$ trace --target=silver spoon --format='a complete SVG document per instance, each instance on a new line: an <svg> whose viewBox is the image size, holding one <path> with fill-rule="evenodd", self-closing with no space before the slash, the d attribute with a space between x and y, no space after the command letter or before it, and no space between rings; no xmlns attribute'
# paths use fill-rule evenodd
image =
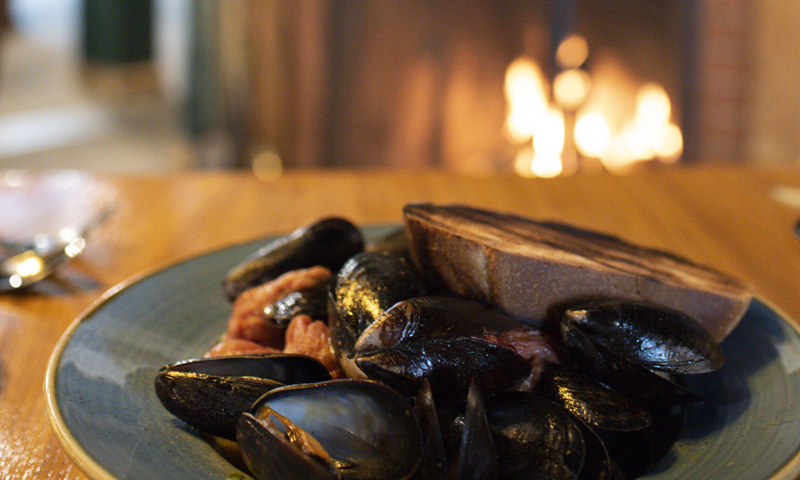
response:
<svg viewBox="0 0 800 480"><path fill-rule="evenodd" d="M45 238L28 245L4 243L1 250L12 252L10 256L0 260L0 291L9 291L22 289L49 276L61 267L82 253L85 248L87 234L109 216L112 209L108 208L77 231L70 228L62 229L62 234L60 239Z"/></svg>

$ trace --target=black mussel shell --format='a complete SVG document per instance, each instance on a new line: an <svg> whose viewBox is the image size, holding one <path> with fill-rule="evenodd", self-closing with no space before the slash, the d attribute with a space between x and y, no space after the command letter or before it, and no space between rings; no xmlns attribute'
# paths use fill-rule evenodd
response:
<svg viewBox="0 0 800 480"><path fill-rule="evenodd" d="M485 401L486 413L492 430L500 468L500 478L529 479L573 480L578 476L584 463L585 451L584 441L579 426L563 408L539 396L526 392L508 392L487 397Z"/></svg>
<svg viewBox="0 0 800 480"><path fill-rule="evenodd" d="M593 342L621 356L631 362L653 370L677 373L706 373L720 368L724 362L724 354L721 348L694 319L673 309L641 303L609 302L592 303L568 309L565 313L561 323L562 335L567 336L570 329L578 329Z"/></svg>
<svg viewBox="0 0 800 480"><path fill-rule="evenodd" d="M340 358L344 357L352 359L354 352L354 345L361 333L388 309L398 302L411 298L418 297L424 294L424 286L406 260L378 252L362 252L349 259L338 273L331 303L329 307L332 342L332 346Z"/></svg>
<svg viewBox="0 0 800 480"><path fill-rule="evenodd" d="M304 314L314 319L328 319L328 294L335 283L336 279L334 274L327 280L319 283L312 287L291 292L275 302L265 307L264 312L265 316L268 320L281 327L286 327L296 315Z"/></svg>
<svg viewBox="0 0 800 480"><path fill-rule="evenodd" d="M682 431L685 424L686 414L686 405L673 405L663 404L652 404L648 406L653 418L653 423L648 428L642 431L647 435L653 451L654 461L657 461L664 456L678 439Z"/></svg>
<svg viewBox="0 0 800 480"><path fill-rule="evenodd" d="M460 443L456 479L461 480L490 480L497 479L499 474L499 465L491 430L483 402L482 396L475 382L472 382L468 391L464 419L464 426Z"/></svg>
<svg viewBox="0 0 800 480"><path fill-rule="evenodd" d="M550 364L543 370L534 389L535 393L562 406L571 413L590 425L603 429L628 431L643 429L651 424L651 416L647 410L601 383L580 372L566 368L560 365Z"/></svg>
<svg viewBox="0 0 800 480"><path fill-rule="evenodd" d="M422 480L446 480L448 476L448 461L442 432L442 428L430 385L427 380L423 380L420 390L414 398L414 411L418 419L423 434L424 444L423 452L420 464L414 478Z"/></svg>
<svg viewBox="0 0 800 480"><path fill-rule="evenodd" d="M641 430L625 432L619 431L595 430L603 443L616 470L621 471L625 479L635 479L647 472L652 466L656 459L653 447L645 431Z"/></svg>
<svg viewBox="0 0 800 480"><path fill-rule="evenodd" d="M673 405L662 402L654 402L647 406L653 420L650 426L641 430L624 432L598 429L593 429L602 440L612 461L612 466L624 473L624 477L628 479L636 478L644 474L658 462L669 450L679 436L684 424L686 409L685 405Z"/></svg>
<svg viewBox="0 0 800 480"><path fill-rule="evenodd" d="M420 425L409 403L399 394L385 385L369 380L344 379L312 384L282 387L270 391L254 404L251 412L254 417L260 417L265 409L279 414L312 437L333 460L342 479L406 479L415 473L422 455L423 439ZM246 453L244 458L257 463L250 466L254 470L269 470L268 466L257 465L274 461L273 456L282 454L266 448ZM267 445L258 436L274 434L261 427L239 432L237 439L241 445ZM285 478L302 478L294 475Z"/></svg>
<svg viewBox="0 0 800 480"><path fill-rule="evenodd" d="M627 480L617 464L613 461L609 455L605 445L600 437L595 431L579 418L574 417L579 427L584 441L585 451L584 462L577 480Z"/></svg>
<svg viewBox="0 0 800 480"><path fill-rule="evenodd" d="M367 376L384 382L406 394L413 394L419 387L419 383L424 377L429 380L438 402L461 401L466 395L471 381L475 380L482 391L489 393L508 389L529 374L531 365L512 349L483 340L484 335L498 333L521 327L520 323L473 301L447 297L421 297L400 302L392 307L360 336L355 346L355 362Z"/></svg>
<svg viewBox="0 0 800 480"><path fill-rule="evenodd" d="M298 441L294 437L298 429L292 425L292 433L285 434L289 428L279 420L275 424L271 418L261 419L249 413L243 413L239 419L237 427L237 434L243 461L252 474L259 480L282 480L287 479L322 480L336 480L340 478L336 465L323 449L312 453L301 453L302 448L297 445ZM269 461L262 461L263 452L269 452Z"/></svg>
<svg viewBox="0 0 800 480"><path fill-rule="evenodd" d="M629 399L645 407L652 402L674 404L686 404L702 402L703 399L663 374L658 374L651 370L630 362L618 355L595 343L586 335L577 329L569 329L564 331L564 340L569 349L572 359L584 373L598 380Z"/></svg>
<svg viewBox="0 0 800 480"><path fill-rule="evenodd" d="M341 218L326 218L295 230L290 234L280 238L256 251L230 270L223 282L223 289L230 299L237 297L242 291L273 279L288 271L320 265L335 272L353 255L363 250L364 240L358 228L350 222Z"/></svg>
<svg viewBox="0 0 800 480"><path fill-rule="evenodd" d="M230 439L235 437L236 422L242 413L248 411L254 401L273 388L291 384L329 380L330 375L325 367L315 359L301 355L273 354L222 357L188 360L165 366L157 374L155 380L156 395L167 410L176 417L203 432Z"/></svg>

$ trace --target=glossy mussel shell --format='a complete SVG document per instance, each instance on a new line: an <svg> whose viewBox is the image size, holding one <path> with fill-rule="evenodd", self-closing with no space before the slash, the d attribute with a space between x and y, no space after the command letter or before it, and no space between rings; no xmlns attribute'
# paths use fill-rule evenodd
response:
<svg viewBox="0 0 800 480"><path fill-rule="evenodd" d="M399 257L380 252L364 252L355 255L346 262L338 273L332 299L332 303L329 308L332 339L332 346L348 374L354 376L350 360L354 354L354 344L363 331L380 317L387 310L398 302L424 295L424 286L407 261Z"/></svg>
<svg viewBox="0 0 800 480"><path fill-rule="evenodd" d="M584 422L591 426L608 430L625 431L641 430L651 425L651 415L647 410L605 385L578 371L553 364L544 369L534 389L535 393L561 406Z"/></svg>
<svg viewBox="0 0 800 480"><path fill-rule="evenodd" d="M320 282L315 286L291 292L265 307L264 314L268 321L280 327L287 327L293 318L304 313L314 319L324 319L328 317L328 299L329 293L335 284L336 278L333 274L327 280Z"/></svg>
<svg viewBox="0 0 800 480"><path fill-rule="evenodd" d="M506 390L530 373L530 364L513 350L486 340L485 336L520 328L520 323L473 301L450 297L419 297L397 303L361 334L355 346L355 363L371 378L382 381L404 393L414 394L423 379L428 379L438 401L461 400L466 396L470 384L473 380L486 393Z"/></svg>
<svg viewBox="0 0 800 480"><path fill-rule="evenodd" d="M568 337L572 329L578 330L594 343L618 355L635 364L657 371L692 374L709 372L720 368L724 362L724 354L721 348L701 326L690 317L678 311L658 306L640 303L610 302L595 302L567 310L561 323L562 335Z"/></svg>
<svg viewBox="0 0 800 480"><path fill-rule="evenodd" d="M227 295L232 299L239 295L242 291L278 277L287 271L321 265L335 272L353 255L363 250L364 243L362 235L356 226L343 218L326 218L295 230L290 234L280 238L259 249L229 271L223 282L223 288Z"/></svg>
<svg viewBox="0 0 800 480"><path fill-rule="evenodd" d="M402 396L383 384L367 380L344 379L307 385L289 386L275 389L266 394L253 406L252 413L241 416L237 437L246 464L262 480L277 478L309 478L302 475L312 470L307 462L317 462L321 455L311 457L299 449L288 447L280 425L269 427L271 411L281 415L295 429L299 429L315 441L343 479L407 479L416 471L421 458L423 441L421 428L411 407ZM326 473L316 478L332 478Z"/></svg>
<svg viewBox="0 0 800 480"><path fill-rule="evenodd" d="M500 478L528 479L575 480L583 467L586 449L580 428L566 411L559 406L539 396L526 392L509 392L488 397L485 402L486 413L493 435L500 468Z"/></svg>
<svg viewBox="0 0 800 480"><path fill-rule="evenodd" d="M167 410L176 417L203 432L230 439L235 437L236 422L241 414L249 410L254 401L270 390L284 385L329 380L330 376L326 368L315 359L302 355L276 354L249 355L195 359L180 362L162 367L156 376L155 385L156 395Z"/></svg>

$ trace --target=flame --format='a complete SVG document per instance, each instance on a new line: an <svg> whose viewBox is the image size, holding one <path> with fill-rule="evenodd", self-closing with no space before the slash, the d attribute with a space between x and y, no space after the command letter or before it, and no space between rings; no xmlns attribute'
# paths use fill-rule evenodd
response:
<svg viewBox="0 0 800 480"><path fill-rule="evenodd" d="M574 114L574 131L568 133L574 136L575 150L584 157L599 159L607 170L619 173L625 172L637 163L656 159L664 163L672 163L678 160L683 150L683 141L681 129L671 121L672 107L670 99L664 88L656 83L645 83L637 88L630 75L612 58L597 66L601 73L595 79L579 67L587 60L588 48L581 37L570 37L559 48L557 62L565 69L556 76L553 83L553 97L557 106L549 104L548 86L539 67L530 59L521 56L508 66L505 81L505 93L508 104L506 131L513 143L531 142L519 151L514 163L515 170L522 176L551 177L571 172L574 168L574 150L569 150L570 169L564 166L566 132L564 110ZM589 97L591 83L601 82L596 91Z"/></svg>
<svg viewBox="0 0 800 480"><path fill-rule="evenodd" d="M583 103L587 96L589 91L591 82L589 74L584 70L576 68L562 71L554 78L553 87L553 95L557 103L563 108L569 110L575 110Z"/></svg>
<svg viewBox="0 0 800 480"><path fill-rule="evenodd" d="M581 66L587 60L589 52L588 43L585 38L577 34L573 34L565 38L559 45L556 51L555 58L560 67L567 69L575 69Z"/></svg>
<svg viewBox="0 0 800 480"><path fill-rule="evenodd" d="M575 137L576 147L581 154L587 157L600 158L610 151L613 139L611 130L607 120L600 112L590 112L579 115L576 120L575 131Z"/></svg>
<svg viewBox="0 0 800 480"><path fill-rule="evenodd" d="M683 140L680 128L670 121L671 111L671 102L668 95L662 86L654 83L648 83L640 86L636 94L636 102L633 118L624 124L620 130L615 132L612 128L606 113L595 110L591 107L578 113L575 129L575 139L576 147L581 154L587 157L598 158L609 171L618 172L625 172L638 162L656 159L664 163L672 163L678 160L683 148Z"/></svg>
<svg viewBox="0 0 800 480"><path fill-rule="evenodd" d="M505 93L509 110L506 125L506 130L513 142L520 143L526 141L534 134L535 126L541 117L547 113L548 107L546 82L540 69L531 59L520 57L511 63L507 69L505 79Z"/></svg>
<svg viewBox="0 0 800 480"><path fill-rule="evenodd" d="M519 152L515 161L515 169L520 175L527 176L554 177L562 173L563 167L561 156L564 147L565 131L564 115L561 109L549 105L547 93L548 89L541 71L535 63L527 58L521 57L510 64L507 70L505 84L505 92L509 107L509 113L506 126L509 135L514 142L530 142L531 148L524 148Z"/></svg>

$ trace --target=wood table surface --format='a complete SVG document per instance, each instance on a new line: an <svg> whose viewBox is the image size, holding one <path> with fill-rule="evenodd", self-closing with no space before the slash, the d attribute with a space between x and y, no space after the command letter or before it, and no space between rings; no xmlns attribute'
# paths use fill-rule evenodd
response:
<svg viewBox="0 0 800 480"><path fill-rule="evenodd" d="M510 175L472 177L437 171L289 171L273 181L263 181L245 172L192 171L165 175L109 175L100 177L116 190L118 206L113 216L91 237L85 253L57 276L23 292L0 294L0 478L49 479L87 478L68 457L52 433L45 414L43 386L48 359L56 343L75 318L107 290L134 275L233 244L288 231L323 216L340 215L362 225L401 222L401 207L410 202L462 203L516 213L539 219L557 220L610 233L642 245L666 250L741 278L759 295L794 319L800 319L800 241L792 235L792 228L800 213L800 207L777 202L774 197L788 186L800 188L800 169L758 169L742 167L688 166L644 171L624 176L586 175L552 179L526 179Z"/></svg>

